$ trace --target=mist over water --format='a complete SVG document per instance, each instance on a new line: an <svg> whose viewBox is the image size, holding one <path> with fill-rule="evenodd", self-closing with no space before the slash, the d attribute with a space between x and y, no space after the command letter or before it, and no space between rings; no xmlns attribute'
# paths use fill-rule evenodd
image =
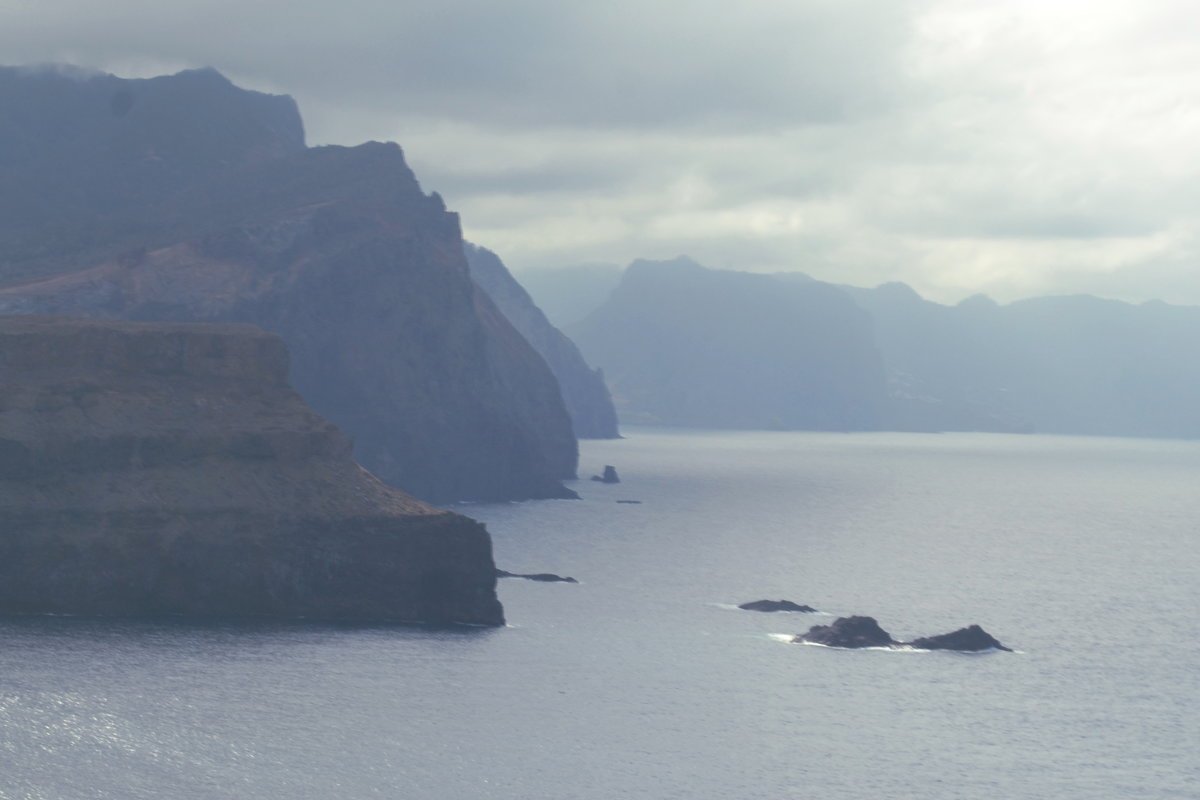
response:
<svg viewBox="0 0 1200 800"><path fill-rule="evenodd" d="M576 483L583 500L461 506L493 531L498 566L511 571L571 574L579 585L500 581L510 628L474 630L247 623L203 624L46 618L0 619L0 798L588 798L870 797L1106 799L1195 797L1200 790L1196 759L1197 561L1200 443L1188 442L993 435L714 433L632 429L621 441L583 442L582 476L616 465L622 484ZM850 651L793 645L784 640L831 616L744 612L731 606L760 598L793 600L835 615L869 614L900 640L978 623L1017 653Z"/></svg>

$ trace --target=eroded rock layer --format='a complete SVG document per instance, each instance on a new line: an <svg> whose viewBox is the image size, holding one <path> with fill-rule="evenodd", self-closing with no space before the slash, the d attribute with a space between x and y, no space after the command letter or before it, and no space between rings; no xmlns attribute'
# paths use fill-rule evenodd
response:
<svg viewBox="0 0 1200 800"><path fill-rule="evenodd" d="M0 612L108 615L257 616L502 624L489 536L480 523L429 506L381 482L351 459L351 439L308 407L287 383L287 351L280 337L237 324L135 323L33 316L0 318Z"/></svg>

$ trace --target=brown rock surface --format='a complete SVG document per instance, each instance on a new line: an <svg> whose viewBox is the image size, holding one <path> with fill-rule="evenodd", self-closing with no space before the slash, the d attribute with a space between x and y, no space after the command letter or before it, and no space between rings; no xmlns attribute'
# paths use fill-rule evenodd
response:
<svg viewBox="0 0 1200 800"><path fill-rule="evenodd" d="M382 483L352 460L350 438L306 406L287 383L287 350L279 337L246 325L118 322L42 317L0 317L0 612L113 615L259 616L502 624L489 536L480 523L427 505Z"/></svg>

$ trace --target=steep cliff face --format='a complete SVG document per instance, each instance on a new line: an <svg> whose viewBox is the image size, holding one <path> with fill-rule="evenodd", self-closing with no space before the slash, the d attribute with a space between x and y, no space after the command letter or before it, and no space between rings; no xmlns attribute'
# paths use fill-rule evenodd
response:
<svg viewBox="0 0 1200 800"><path fill-rule="evenodd" d="M241 90L211 68L147 79L127 79L69 68L0 68L0 246L7 281L75 268L76 253L95 250L115 254L127 247L143 245L148 228L127 239L135 215L175 194L180 189L246 166L304 150L303 124L292 98Z"/></svg>
<svg viewBox="0 0 1200 800"><path fill-rule="evenodd" d="M570 332L591 363L603 367L622 421L699 427L840 430L876 429L881 425L885 400L883 364L874 345L869 317L836 287L815 281L792 283L769 276L706 269L684 257L670 262L634 261L607 302Z"/></svg>
<svg viewBox="0 0 1200 800"><path fill-rule="evenodd" d="M113 204L113 211L70 241L36 239L48 254L0 245L0 313L69 314L129 319L251 322L285 336L292 353L292 382L310 404L355 438L357 458L382 479L433 502L573 496L559 481L574 476L578 449L554 377L529 346L493 315L482 313L467 269L457 216L447 211L437 195L424 195L397 145L370 143L355 147L303 148L299 124L285 125L281 99L241 91L210 70L159 79L160 104L136 101L124 116L143 110L147 126L165 131L174 182L147 182L129 205ZM160 118L183 103L172 90L216 115L182 139ZM116 79L106 75L81 82L96 102L110 99ZM127 165L100 150L95 174L124 176ZM119 196L124 181L103 179L89 203L97 207L105 191ZM67 122L80 112L69 103L60 110ZM39 151L45 169L56 149ZM60 145L72 153L72 137Z"/></svg>
<svg viewBox="0 0 1200 800"><path fill-rule="evenodd" d="M587 439L604 439L619 438L616 413L601 371L590 368L573 342L564 334L552 325L494 252L467 242L465 251L472 278L496 305L510 323L546 362L558 381L576 436Z"/></svg>
<svg viewBox="0 0 1200 800"><path fill-rule="evenodd" d="M6 317L0 323L0 612L112 615L263 616L502 624L489 538L481 524L429 506L385 485L352 461L350 439L307 407L286 381L287 353L281 338L248 326L135 323L40 317Z"/></svg>

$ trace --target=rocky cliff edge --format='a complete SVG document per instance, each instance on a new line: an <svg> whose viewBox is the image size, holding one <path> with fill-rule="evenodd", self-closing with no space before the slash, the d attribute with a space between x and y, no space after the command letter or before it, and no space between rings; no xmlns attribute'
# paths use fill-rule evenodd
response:
<svg viewBox="0 0 1200 800"><path fill-rule="evenodd" d="M247 325L119 322L34 316L0 319L0 612L119 615L253 616L502 624L489 536L482 525L459 515L436 509L382 483L352 460L350 437L308 408L287 383L287 350L279 337Z"/></svg>

